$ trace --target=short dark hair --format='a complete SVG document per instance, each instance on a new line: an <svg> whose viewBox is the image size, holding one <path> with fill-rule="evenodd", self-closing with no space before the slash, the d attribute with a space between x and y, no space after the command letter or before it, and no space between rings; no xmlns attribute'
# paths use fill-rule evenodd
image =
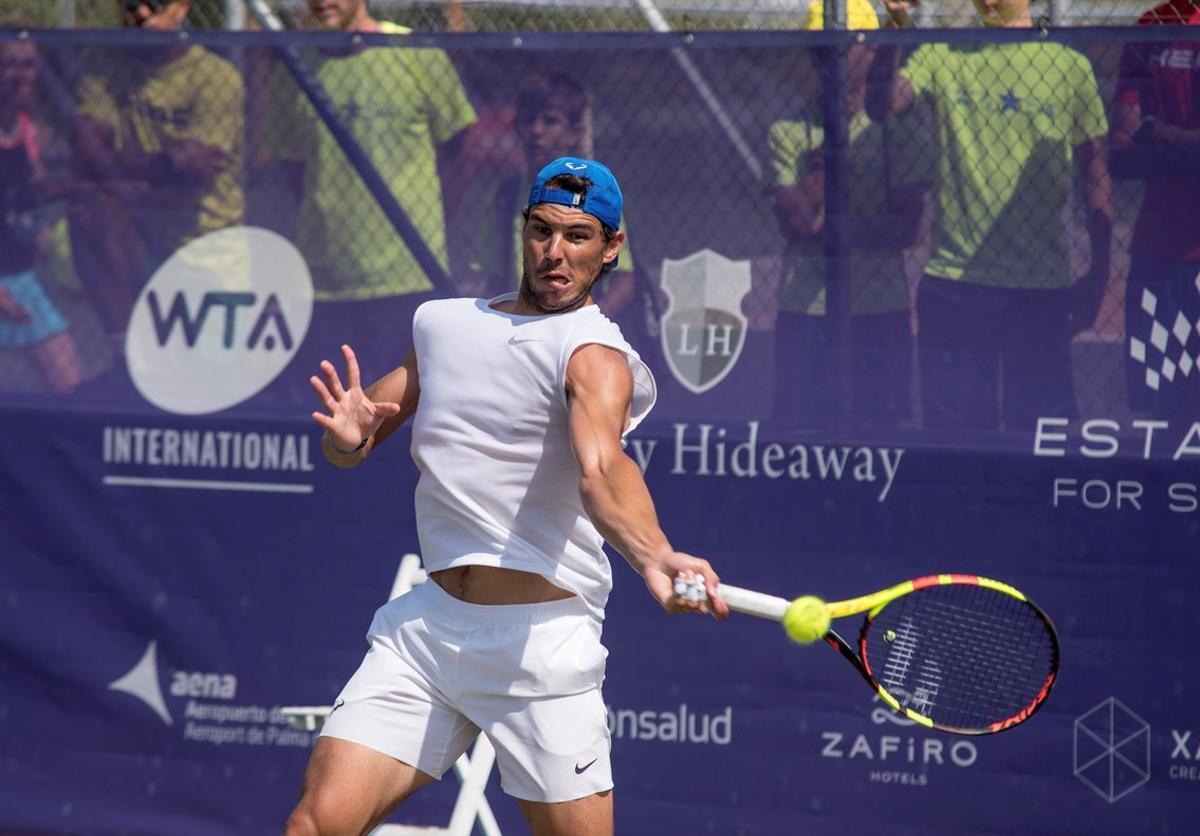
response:
<svg viewBox="0 0 1200 836"><path fill-rule="evenodd" d="M560 174L547 181L546 187L559 189L583 196L586 195L593 182L590 178L578 175ZM610 244L617 231L601 221L602 234L605 245ZM603 275L615 269L619 260L619 256L603 263L600 273ZM527 208L522 215L527 223L531 210Z"/></svg>
<svg viewBox="0 0 1200 836"><path fill-rule="evenodd" d="M552 108L562 109L566 114L569 121L574 125L581 125L588 105L588 95L581 83L571 75L564 73L553 73L535 72L526 78L518 89L515 102L518 116L540 113Z"/></svg>

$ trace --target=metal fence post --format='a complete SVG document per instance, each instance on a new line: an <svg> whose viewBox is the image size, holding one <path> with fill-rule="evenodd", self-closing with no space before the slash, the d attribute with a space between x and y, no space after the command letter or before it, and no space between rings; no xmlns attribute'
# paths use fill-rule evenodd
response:
<svg viewBox="0 0 1200 836"><path fill-rule="evenodd" d="M844 41L821 49L825 52L822 64L822 102L825 176L824 185L825 220L824 255L827 323L832 344L832 382L836 419L848 418L853 409L853 386L849 241L849 191L850 187L848 90L849 82L849 43ZM847 0L825 0L825 29L843 32L847 29Z"/></svg>
<svg viewBox="0 0 1200 836"><path fill-rule="evenodd" d="M70 28L75 26L76 22L76 4L75 0L57 0L57 25L61 28Z"/></svg>
<svg viewBox="0 0 1200 836"><path fill-rule="evenodd" d="M225 0L224 19L226 29L235 30L241 30L245 28L246 20L246 10L243 0Z"/></svg>

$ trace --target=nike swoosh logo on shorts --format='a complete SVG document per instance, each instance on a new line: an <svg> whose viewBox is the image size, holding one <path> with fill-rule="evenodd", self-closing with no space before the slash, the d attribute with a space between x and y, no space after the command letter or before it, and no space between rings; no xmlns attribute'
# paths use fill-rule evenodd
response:
<svg viewBox="0 0 1200 836"><path fill-rule="evenodd" d="M577 764L575 766L575 772L577 775L581 774L591 767L599 758L595 758L582 767Z"/></svg>
<svg viewBox="0 0 1200 836"><path fill-rule="evenodd" d="M508 340L508 344L513 345L530 342L540 342L540 338L528 337L522 337L514 335Z"/></svg>

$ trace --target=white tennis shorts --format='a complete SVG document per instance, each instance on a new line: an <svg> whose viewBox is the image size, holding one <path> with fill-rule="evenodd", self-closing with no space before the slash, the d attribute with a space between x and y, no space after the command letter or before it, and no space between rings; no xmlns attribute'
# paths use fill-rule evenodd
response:
<svg viewBox="0 0 1200 836"><path fill-rule="evenodd" d="M356 742L404 762L438 779L483 731L495 748L504 792L517 798L537 802L568 801L611 789L610 738L601 690L607 653L600 641L601 625L578 597L536 605L478 605L458 601L430 580L378 609L368 635L370 647L361 665L337 698L320 734Z"/></svg>

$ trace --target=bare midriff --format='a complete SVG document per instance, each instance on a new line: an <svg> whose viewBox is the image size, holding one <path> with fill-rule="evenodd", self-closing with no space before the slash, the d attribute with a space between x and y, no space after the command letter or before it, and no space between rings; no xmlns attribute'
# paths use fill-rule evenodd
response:
<svg viewBox="0 0 1200 836"><path fill-rule="evenodd" d="M486 605L504 605L542 603L572 597L573 593L556 586L540 575L528 572L489 566L464 566L432 572L429 577L451 596L467 603Z"/></svg>

